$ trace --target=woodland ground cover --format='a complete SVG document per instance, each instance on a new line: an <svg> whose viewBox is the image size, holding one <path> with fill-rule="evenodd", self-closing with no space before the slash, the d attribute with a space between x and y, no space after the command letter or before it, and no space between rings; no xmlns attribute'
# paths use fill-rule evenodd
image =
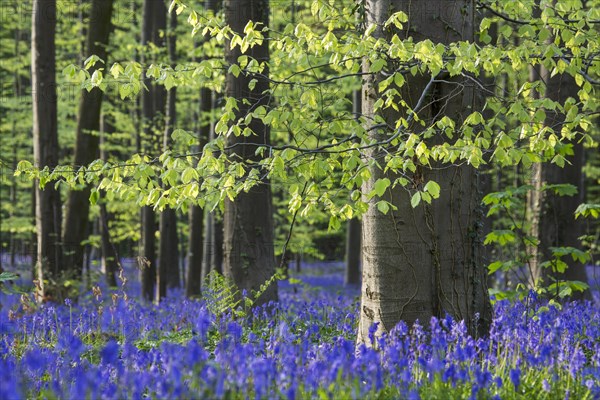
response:
<svg viewBox="0 0 600 400"><path fill-rule="evenodd" d="M532 295L519 303L496 302L492 328L488 339L473 339L468 335L464 324L448 318L424 321L423 325L409 328L402 323L378 340L378 349L354 348L358 310L358 288L344 288L340 266L323 264L306 268L292 280L280 283L280 303L252 311L225 314L217 293L209 293L204 301L187 300L181 294L170 297L157 306L137 302L139 288L133 279L116 292L101 287L81 298L78 304L44 305L34 310L15 295L2 295L0 315L0 399L36 398L252 398L505 398L588 399L600 397L600 311L593 303L570 303L559 309ZM127 274L132 278L136 271L127 267Z"/></svg>

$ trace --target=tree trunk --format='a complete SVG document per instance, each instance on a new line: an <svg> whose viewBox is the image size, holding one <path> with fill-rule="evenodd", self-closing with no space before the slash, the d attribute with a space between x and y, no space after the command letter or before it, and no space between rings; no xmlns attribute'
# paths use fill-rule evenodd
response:
<svg viewBox="0 0 600 400"><path fill-rule="evenodd" d="M377 322L377 335L390 330L402 319L410 326L416 321L426 325L432 316L443 317L447 312L458 320L464 320L472 334L484 334L491 319L491 309L487 292L485 267L481 261L477 214L476 209L479 203L475 170L469 166L435 165L431 168L417 163L417 169L412 175L412 181L406 188L398 186L387 190L383 198L399 208L385 215L378 211L376 205L378 198L369 199L369 208L363 217L363 262L361 309L357 344L372 345L368 329ZM383 25L391 11L402 10L408 14L409 21L403 34L412 36L416 42L429 39L436 43L445 43L462 39L472 40L474 4L470 1L377 1L373 0L366 3L367 26L376 22L375 36L384 37ZM444 115L460 122L478 106L473 89L466 81L445 76L443 80L456 80L463 88L461 93L450 93L457 86L434 82L432 77L422 75L408 76L406 84L401 89L401 95L412 108L416 108L419 99L428 98L416 112L428 126ZM422 203L413 209L410 203L412 186L422 189L422 184L431 179L440 185L440 197L430 205ZM366 121L372 121L374 103L379 97L377 89L381 76L366 75L363 85L363 111ZM393 182L398 176L372 165L370 178L363 186L363 193L371 192L377 179L386 178ZM402 116L410 122L407 131L418 133L422 128L407 115ZM384 133L373 129L369 132L371 139L382 140ZM441 136L427 139L429 144L439 143L445 139ZM379 157L378 149L372 149L366 158ZM392 126L399 115L385 115ZM370 68L368 60L364 60L364 71ZM447 95L452 101L441 101Z"/></svg>
<svg viewBox="0 0 600 400"><path fill-rule="evenodd" d="M109 223L110 217L106 206L104 193L101 192L99 201L100 213L99 220L100 224L101 244L101 268L106 277L106 281L109 287L117 287L117 282L116 277L120 263L116 249L110 237ZM114 132L114 125L107 122L107 115L101 116L100 135L100 156L103 161L108 161L108 156L104 146L106 139L106 135Z"/></svg>
<svg viewBox="0 0 600 400"><path fill-rule="evenodd" d="M242 292L247 290L248 294L257 289L275 274L275 262L273 241L274 235L273 226L271 189L268 179L264 178L262 183L249 191L240 193L234 203L226 198L223 225L224 256L223 265L224 275L232 280ZM235 118L245 117L251 107L268 104L268 96L264 94L269 88L268 80L262 76L268 76L268 70L264 69L261 75L251 76L241 72L237 78L229 72L226 78L226 95L236 99L239 109ZM225 20L232 30L243 35L244 26L250 21L268 26L269 10L267 0L226 0L224 4ZM259 156L255 155L256 146L246 143L269 144L269 128L257 119L253 119L248 126L255 134L249 137L231 135L228 139L228 146L234 146L228 155L237 160L259 161ZM260 62L268 61L269 57L268 41L266 37L263 43L248 50L246 54ZM238 45L233 49L226 43L225 50L225 58L227 66L236 63L241 53ZM257 304L277 299L277 284L272 284L262 295ZM250 91L248 84L252 78L257 79L255 87Z"/></svg>
<svg viewBox="0 0 600 400"><path fill-rule="evenodd" d="M141 212L142 227L140 251L140 261L142 288L143 297L147 300L151 301L155 300L157 279L156 250L156 233L158 226L155 213L151 207L145 205ZM148 90L142 93L142 116L145 145L145 150L151 154L160 151L160 137L156 132L164 132L162 126L164 122L165 100L165 90L163 86L154 85L149 78L145 78L144 82ZM144 0L142 36L142 45L147 46L150 42L162 47L164 40L158 33L166 28L166 7L162 1L150 0ZM142 52L142 65L148 64L152 61L145 57L146 52Z"/></svg>
<svg viewBox="0 0 600 400"><path fill-rule="evenodd" d="M347 224L346 251L346 256L345 285L360 285L360 269L361 247L361 222L356 218L351 218ZM360 90L353 91L353 115L358 119L362 111L362 94Z"/></svg>
<svg viewBox="0 0 600 400"><path fill-rule="evenodd" d="M198 206L195 205L191 207L189 217L190 225L188 257L186 283L186 297L201 296L202 273L203 250L203 222L204 210Z"/></svg>
<svg viewBox="0 0 600 400"><path fill-rule="evenodd" d="M361 222L358 218L353 218L348 221L347 226L346 249L346 259L345 282L346 285L360 285L360 269L361 247Z"/></svg>
<svg viewBox="0 0 600 400"><path fill-rule="evenodd" d="M203 263L205 259L204 218L204 210L196 205L192 205L190 212L190 229L187 280L186 293L187 296L201 295L201 287L203 282L206 277L206 270L204 270L205 274L203 274ZM207 114L212 110L212 92L206 88L201 88L200 93L199 116L200 123L199 128L198 148L202 149L209 139L211 135L211 121L207 118Z"/></svg>
<svg viewBox="0 0 600 400"><path fill-rule="evenodd" d="M201 295L202 286L206 278L210 264L210 252L209 243L212 217L208 214L204 219L204 210L196 205L192 205L190 211L189 220L190 232L188 244L188 256L186 286L186 295L188 297ZM204 145L209 141L214 139L214 132L212 128L212 118L207 118L207 114L213 109L213 92L206 88L200 89L200 98L197 122L198 131L198 150L201 151ZM212 0L206 2L206 8L210 11L216 12L217 6L216 1Z"/></svg>
<svg viewBox="0 0 600 400"><path fill-rule="evenodd" d="M540 238L540 222L543 199L542 184L543 186L543 168L542 163L536 162L531 166L531 170L528 182L533 188L527 192L526 207L526 217L530 224L529 229L529 236L536 239ZM540 265L543 261L542 257L542 253L539 248L539 243L532 243L528 242L526 245L527 265L528 270L526 274L529 280L526 284L532 288L538 286L542 271ZM529 67L529 82L541 81L547 82L549 78L549 71L541 65ZM535 99L540 99L540 94L534 90L531 95Z"/></svg>
<svg viewBox="0 0 600 400"><path fill-rule="evenodd" d="M110 237L110 232L108 223L109 219L109 215L106 208L104 201L102 197L100 207L100 221L101 243L101 265L102 271L105 275L107 284L111 287L117 287L116 275L118 270L118 256Z"/></svg>
<svg viewBox="0 0 600 400"><path fill-rule="evenodd" d="M585 201L585 191L583 170L584 162L584 152L583 145L577 138L569 142L573 147L574 154L567 158L567 163L561 168L555 164L547 163L541 165L541 179L544 184L571 184L577 187L578 193L573 196L559 196L550 191L544 191L539 208L539 245L537 249L540 259L549 260L553 258L551 247L562 247L567 246L580 248L581 244L578 238L583 234L582 219L575 220L574 213L577 207ZM562 258L569 266L564 273L553 272L550 268L542 268L538 263L535 273L544 279L544 284L548 285L556 281L581 281L587 283L588 279L584 264L573 260L569 255ZM546 81L546 97L563 105L569 97L577 99L579 89L574 80L571 76L557 74ZM546 126L552 127L556 131L560 131L565 121L565 115L558 112L547 111ZM572 298L580 300L584 299L591 300L591 291L573 292Z"/></svg>
<svg viewBox="0 0 600 400"><path fill-rule="evenodd" d="M179 269L177 220L176 210L168 208L161 212L160 219L159 276L160 298L166 297L167 292L167 288L176 288L181 287L181 281ZM167 108L166 123L163 140L163 151L168 151L172 146L172 142L171 135L174 129L176 122L176 87L169 89L167 100ZM170 13L170 20L167 45L171 64L175 69L176 53L176 41L175 30L177 23L177 13Z"/></svg>
<svg viewBox="0 0 600 400"><path fill-rule="evenodd" d="M210 270L213 270L220 274L223 274L224 252L224 228L223 219L213 213L212 218L212 229L211 240L213 252L210 256Z"/></svg>
<svg viewBox="0 0 600 400"><path fill-rule="evenodd" d="M35 165L40 168L47 166L53 169L57 164L59 151L57 129L57 105L55 67L56 0L34 0L33 4L32 25L32 56L33 132ZM61 234L62 205L59 191L53 184L49 184L43 189L36 187L36 209L37 257L36 265L37 277L41 291L37 293L38 302L46 298L50 299L61 300L62 295L56 286L63 272L62 255L62 250L60 242Z"/></svg>
<svg viewBox="0 0 600 400"><path fill-rule="evenodd" d="M67 202L63 241L64 257L64 268L71 272L75 278L80 279L82 274L84 247L80 243L87 238L88 230L90 204L89 199L91 189L88 184L83 187L69 190ZM99 146L99 135L100 115L103 96L103 91L98 88L94 88L90 91L82 90L80 99L78 121L77 125L74 166L84 166L98 158ZM103 66L107 66L107 48L109 37L113 4L113 0L94 0L91 5L86 50L89 55L96 55L105 61ZM99 62L89 70L92 73L102 67Z"/></svg>

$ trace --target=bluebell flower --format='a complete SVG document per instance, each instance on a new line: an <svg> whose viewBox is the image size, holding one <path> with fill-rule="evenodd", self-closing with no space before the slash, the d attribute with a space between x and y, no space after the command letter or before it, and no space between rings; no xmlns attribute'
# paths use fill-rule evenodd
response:
<svg viewBox="0 0 600 400"><path fill-rule="evenodd" d="M521 370L518 368L510 369L509 376L514 386L515 390L519 390L518 389L520 385Z"/></svg>
<svg viewBox="0 0 600 400"><path fill-rule="evenodd" d="M111 339L104 347L100 352L101 359L103 364L108 365L112 365L116 363L119 359L119 346L117 342Z"/></svg>
<svg viewBox="0 0 600 400"><path fill-rule="evenodd" d="M371 344L375 344L375 334L377 331L379 324L379 322L374 322L369 328L368 333L368 337Z"/></svg>

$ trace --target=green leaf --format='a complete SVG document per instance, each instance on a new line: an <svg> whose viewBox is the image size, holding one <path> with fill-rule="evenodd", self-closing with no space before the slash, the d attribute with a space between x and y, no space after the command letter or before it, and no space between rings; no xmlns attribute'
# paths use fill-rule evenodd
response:
<svg viewBox="0 0 600 400"><path fill-rule="evenodd" d="M92 189L89 197L90 204L94 205L97 204L100 194L98 190L96 189Z"/></svg>
<svg viewBox="0 0 600 400"><path fill-rule="evenodd" d="M381 179L381 178L376 181L372 190L368 195L368 199L370 199L374 197L375 196L382 197L387 189L390 185L391 183L389 179L385 178Z"/></svg>
<svg viewBox="0 0 600 400"><path fill-rule="evenodd" d="M132 88L131 84L123 84L119 86L119 94L122 100L126 98L128 95L132 93Z"/></svg>
<svg viewBox="0 0 600 400"><path fill-rule="evenodd" d="M182 176L182 181L185 185L189 183L193 180L198 179L198 173L195 168L190 167L188 167L183 171Z"/></svg>
<svg viewBox="0 0 600 400"><path fill-rule="evenodd" d="M421 200L421 194L420 192L416 192L412 197L411 200L411 204L412 208L416 208L419 204Z"/></svg>
<svg viewBox="0 0 600 400"><path fill-rule="evenodd" d="M100 86L103 80L103 75L101 71L99 70L95 70L93 74L92 73L91 82L93 87L97 87Z"/></svg>
<svg viewBox="0 0 600 400"><path fill-rule="evenodd" d="M12 281L18 279L19 276L17 274L10 272L4 272L0 273L0 282Z"/></svg>
<svg viewBox="0 0 600 400"><path fill-rule="evenodd" d="M542 190L549 190L553 191L556 195L561 196L573 196L577 194L578 190L577 186L570 184L551 184L547 185L543 185Z"/></svg>
<svg viewBox="0 0 600 400"><path fill-rule="evenodd" d="M376 203L376 205L377 209L382 213L386 215L390 208L389 202L382 200Z"/></svg>
<svg viewBox="0 0 600 400"><path fill-rule="evenodd" d="M596 204L584 203L579 205L575 211L575 218L582 217L591 217L597 219L600 215L600 204Z"/></svg>
<svg viewBox="0 0 600 400"><path fill-rule="evenodd" d="M229 68L228 73L230 73L235 77L237 78L241 72L241 71L240 67L236 64L232 64Z"/></svg>
<svg viewBox="0 0 600 400"><path fill-rule="evenodd" d="M370 70L370 72L375 73L380 72L387 63L386 62L384 59L379 58L372 62Z"/></svg>
<svg viewBox="0 0 600 400"><path fill-rule="evenodd" d="M435 199L439 198L440 192L440 186L434 181L428 181L423 190L427 192Z"/></svg>
<svg viewBox="0 0 600 400"><path fill-rule="evenodd" d="M110 74L112 75L114 79L118 79L118 78L124 71L123 67L118 63L114 63L110 70Z"/></svg>
<svg viewBox="0 0 600 400"><path fill-rule="evenodd" d="M103 63L103 60L101 59L96 55L91 55L91 56L87 58L84 62L84 67L87 71L88 70L92 67L99 61Z"/></svg>

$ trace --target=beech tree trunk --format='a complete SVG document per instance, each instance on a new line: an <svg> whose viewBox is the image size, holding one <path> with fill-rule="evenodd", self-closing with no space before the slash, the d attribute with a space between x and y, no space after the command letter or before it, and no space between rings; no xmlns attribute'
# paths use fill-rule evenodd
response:
<svg viewBox="0 0 600 400"><path fill-rule="evenodd" d="M224 248L223 271L225 276L231 279L241 291L245 290L250 294L275 274L275 262L273 240L274 236L272 210L271 188L268 179L264 178L262 183L246 193L240 193L233 203L226 198L223 224L224 228L223 235ZM243 72L236 77L228 72L226 79L226 96L236 98L239 109L236 114L236 119L245 116L251 107L255 108L259 105L267 105L268 97L265 93L269 88L269 82L262 76L268 76L268 70L264 69L261 75L251 76ZM268 25L269 9L267 0L224 0L224 9L226 22L234 31L243 35L243 30L249 20L257 24ZM231 135L228 139L228 146L234 146L228 155L238 160L259 161L259 156L255 155L256 146L250 143L269 144L269 128L256 118L248 124L254 135L248 137ZM269 60L268 41L266 37L262 44L249 49L246 54L261 63ZM227 42L225 46L225 58L227 66L236 63L241 53L238 45L232 50ZM272 284L262 295L257 304L277 299L277 284ZM252 78L258 80L252 90L247 86Z"/></svg>
<svg viewBox="0 0 600 400"><path fill-rule="evenodd" d="M412 175L412 180L406 188L399 186L388 189L383 198L399 208L384 214L378 211L376 205L378 198L369 199L369 209L363 217L363 264L360 317L357 343L370 346L369 329L374 323L378 323L376 335L390 331L401 319L411 326L416 320L426 326L432 316L443 317L447 312L458 320L464 320L472 334L485 334L491 319L491 308L487 292L486 271L481 259L481 241L478 235L477 207L479 203L475 170L469 166L435 165L431 168L417 163L417 170ZM366 26L376 23L375 36L384 37L383 24L392 12L401 10L407 13L409 20L401 34L414 37L415 42L429 39L435 43L444 43L464 39L472 40L474 3L470 1L384 1L368 0L366 4ZM414 109L424 95L427 99L417 111L419 118L429 125L445 115L459 122L479 106L472 85L464 80L443 75L442 79L456 84L433 82L432 76L418 75L406 75L406 83L400 90L402 98ZM378 97L378 83L381 79L381 75L368 75L364 78L362 108L366 123L372 125L373 106ZM414 209L410 203L412 187L421 188L429 179L437 182L441 188L440 197L429 205L422 202ZM363 185L363 193L371 192L377 179L388 177L393 183L397 176L372 165L370 179ZM400 115L411 122L407 131L418 133L422 128L407 115ZM377 140L387 137L391 133L370 129L371 138ZM399 115L384 115L392 127ZM444 136L427 139L429 144L440 143ZM373 149L366 155L370 158L379 156L377 149ZM364 60L364 71L369 72L369 60ZM459 93L451 92L461 86Z"/></svg>
<svg viewBox="0 0 600 400"><path fill-rule="evenodd" d="M207 241L210 240L210 217L204 218L204 210L195 204L190 208L189 221L190 231L188 245L188 250L186 284L186 295L188 297L201 295L202 286L205 280L210 263L208 259L210 252ZM212 129L212 120L206 116L213 108L213 92L206 88L200 89L200 96L198 115L198 150L201 151L204 145L210 140L214 139L214 133ZM210 12L216 12L217 6L217 1L211 0L206 2L206 10Z"/></svg>
<svg viewBox="0 0 600 400"><path fill-rule="evenodd" d="M573 261L570 255L562 259L569 265L565 273L553 272L551 268L543 268L542 263L553 259L551 247L568 247L580 248L581 244L578 238L583 234L582 219L575 220L574 213L579 204L586 201L583 167L585 163L583 145L577 138L569 142L573 150L573 155L566 157L567 161L563 168L551 163L535 163L531 169L530 183L533 189L529 191L527 199L527 216L530 223L529 235L537 239L540 243L528 245L527 251L531 278L530 286L534 287L542 281L542 285L547 287L555 282L566 281L578 281L589 283L584 263ZM541 66L530 67L530 81L540 81L546 84L545 98L564 104L568 98L577 99L579 89L573 77L565 74L551 75L547 69ZM560 133L565 120L565 115L557 111L546 110L546 118L545 125ZM543 190L544 186L551 184L573 184L577 189L577 194L573 196L559 196L548 190ZM571 297L577 300L592 300L591 291L574 292ZM533 96L539 98L540 94L533 90Z"/></svg>
<svg viewBox="0 0 600 400"><path fill-rule="evenodd" d="M145 78L145 83L148 90L142 93L142 110L143 140L145 144L140 146L149 154L158 154L161 148L160 133L164 132L165 94L164 86L154 85L150 79ZM151 207L145 205L141 212L141 238L139 264L140 265L143 297L147 300L152 301L156 298L157 282L156 241L156 233L158 226L155 213ZM150 42L160 46L164 46L164 38L160 38L160 31L166 30L166 7L163 1L155 0L145 0L143 12L142 45L147 46ZM145 50L142 54L142 64L149 64L153 61L147 57Z"/></svg>
<svg viewBox="0 0 600 400"><path fill-rule="evenodd" d="M345 285L360 285L360 269L361 247L361 221L356 218L352 218L347 223L346 250L346 254ZM357 90L353 92L353 115L358 119L362 111L362 95L361 91Z"/></svg>
<svg viewBox="0 0 600 400"><path fill-rule="evenodd" d="M187 296L197 296L201 294L201 287L206 276L203 273L203 264L205 260L204 210L197 205L193 205L190 210L190 229L186 293ZM211 120L205 117L212 109L212 92L206 88L200 89L199 120L199 135L198 146L201 150L209 139L211 128Z"/></svg>
<svg viewBox="0 0 600 400"><path fill-rule="evenodd" d="M101 267L102 271L105 275L108 286L113 287L117 287L117 282L116 278L120 263L116 249L111 239L109 227L109 220L112 218L107 210L104 190L100 194L99 204L100 210L99 220L101 239ZM114 132L114 125L107 122L107 115L101 116L100 135L100 156L103 161L108 161L108 157L107 152L104 148L104 143L106 139L106 135Z"/></svg>
<svg viewBox="0 0 600 400"><path fill-rule="evenodd" d="M577 187L578 193L573 196L559 196L550 191L543 191L538 208L539 213L538 230L539 245L536 249L536 260L551 260L553 257L551 247L563 247L567 246L580 248L581 244L578 238L583 234L582 219L575 219L574 214L577 207L586 200L583 169L584 163L584 153L583 144L576 138L569 143L573 146L574 155L566 157L568 162L561 168L555 164L547 163L539 165L540 169L538 173L542 184L571 184ZM588 279L584 264L568 256L562 259L569 265L564 273L553 272L551 268L542 268L539 261L534 272L539 277L544 278L544 286L557 281L579 281L587 283ZM579 88L572 77L558 74L546 80L546 97L562 104L570 97L576 99ZM565 122L565 117L563 113L547 111L546 126L552 127L556 131L560 131L562 126ZM571 297L578 300L586 299L591 301L591 294L589 290L584 292L574 292Z"/></svg>
<svg viewBox="0 0 600 400"><path fill-rule="evenodd" d="M167 288L174 288L181 287L181 280L179 266L178 234L177 229L177 218L176 211L170 207L161 212L160 219L159 277L160 287L160 298L167 296ZM172 140L171 135L174 129L176 122L176 86L168 90L166 124L163 140L163 151L169 150L172 146ZM177 16L174 12L170 14L168 38L167 45L171 64L173 68L175 67L176 55L176 39L175 30L177 23Z"/></svg>
<svg viewBox="0 0 600 400"><path fill-rule="evenodd" d="M57 104L55 66L56 0L34 0L32 18L31 69L32 73L33 135L35 165L40 168L47 166L53 169L58 163ZM61 233L62 206L59 190L52 184L46 185L42 190L36 183L35 196L35 208L37 243L36 273L41 291L36 292L38 301L48 299L61 300L62 294L57 286L63 277L64 266L62 262Z"/></svg>
<svg viewBox="0 0 600 400"><path fill-rule="evenodd" d="M65 269L72 272L74 278L81 279L84 255L84 247L80 243L88 237L89 211L90 205L89 198L91 189L88 184L83 187L69 190L66 209L63 241L64 261ZM87 165L99 157L99 135L100 115L103 96L103 91L98 88L94 88L90 91L82 90L80 98L74 161L75 166L82 166ZM86 47L87 56L96 55L103 60L104 64L98 63L89 70L91 74L99 68L106 67L107 63L107 48L109 37L113 4L113 0L93 0L91 6Z"/></svg>

